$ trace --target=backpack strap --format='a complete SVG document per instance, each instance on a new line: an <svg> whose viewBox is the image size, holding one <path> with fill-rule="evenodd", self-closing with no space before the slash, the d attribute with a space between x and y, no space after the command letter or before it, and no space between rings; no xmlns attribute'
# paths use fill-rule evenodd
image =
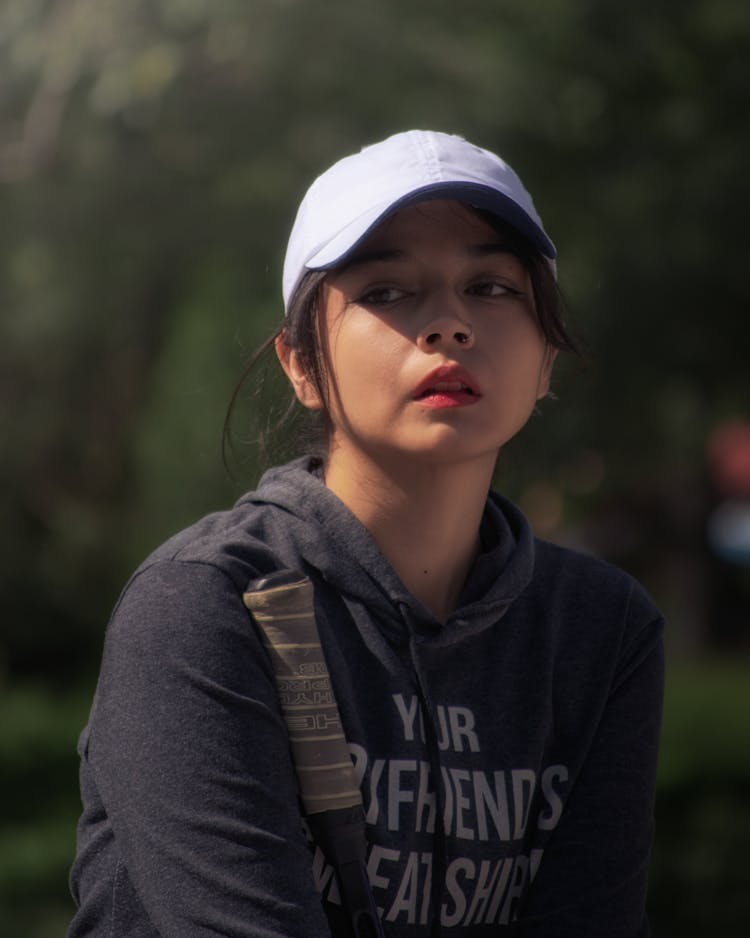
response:
<svg viewBox="0 0 750 938"><path fill-rule="evenodd" d="M300 571L282 570L250 582L242 598L259 628L275 674L280 703L286 724L303 807L312 832L336 870L343 901L350 917L356 938L382 938L383 934L366 870L366 844L363 805L315 618L312 582Z"/></svg>

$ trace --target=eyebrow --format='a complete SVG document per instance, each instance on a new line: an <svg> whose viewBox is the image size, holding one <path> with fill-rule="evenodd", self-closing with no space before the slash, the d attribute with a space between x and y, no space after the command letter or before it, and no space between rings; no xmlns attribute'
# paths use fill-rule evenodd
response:
<svg viewBox="0 0 750 938"><path fill-rule="evenodd" d="M388 249L364 251L355 254L345 261L341 266L337 268L338 272L342 272L371 263L395 261L403 260L408 258L408 252L401 249ZM499 254L515 254L514 250L506 242L491 242L468 245L466 253L470 257L484 257Z"/></svg>
<svg viewBox="0 0 750 938"><path fill-rule="evenodd" d="M376 262L385 262L403 259L408 255L405 251L398 249L384 249L380 250L362 251L351 256L335 269L339 272L347 271L353 268Z"/></svg>
<svg viewBox="0 0 750 938"><path fill-rule="evenodd" d="M470 245L468 249L469 255L473 257L482 257L497 254L509 254L516 255L516 251L506 242L491 242L482 244Z"/></svg>

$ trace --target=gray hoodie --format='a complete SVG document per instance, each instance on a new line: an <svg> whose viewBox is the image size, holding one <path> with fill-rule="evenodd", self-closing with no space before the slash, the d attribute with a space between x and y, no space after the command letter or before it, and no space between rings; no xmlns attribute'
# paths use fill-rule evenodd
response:
<svg viewBox="0 0 750 938"><path fill-rule="evenodd" d="M347 933L335 874L304 822L272 669L241 595L250 580L281 567L300 569L313 581L318 624L365 807L368 876L386 936L507 934L532 938L642 938L649 933L644 910L663 677L661 617L640 586L622 571L595 559L536 540L518 508L491 492L481 527L482 550L451 618L442 625L405 589L366 530L322 483L313 461L300 460L270 472L229 511L211 515L162 545L130 578L108 626L100 678L88 725L79 743L83 808L71 884L78 907L68 938L314 938Z"/></svg>

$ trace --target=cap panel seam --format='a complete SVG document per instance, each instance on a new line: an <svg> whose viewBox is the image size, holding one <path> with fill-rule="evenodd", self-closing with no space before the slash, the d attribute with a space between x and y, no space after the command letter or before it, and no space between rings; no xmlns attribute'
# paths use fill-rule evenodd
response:
<svg viewBox="0 0 750 938"><path fill-rule="evenodd" d="M435 140L423 133L416 131L414 134L414 138L423 157L423 160L429 179L434 182L440 181L442 177L439 166L439 159L437 153L437 148Z"/></svg>

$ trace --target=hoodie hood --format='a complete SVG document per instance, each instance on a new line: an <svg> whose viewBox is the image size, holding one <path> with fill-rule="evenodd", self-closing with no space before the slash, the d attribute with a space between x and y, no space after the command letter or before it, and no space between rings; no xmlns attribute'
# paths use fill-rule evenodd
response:
<svg viewBox="0 0 750 938"><path fill-rule="evenodd" d="M335 494L324 485L319 464L307 457L265 472L256 491L243 496L237 507L249 504L259 507L262 518L264 505L272 511L262 536L266 541L279 524L278 511L284 512L285 546L277 548L283 562L287 553L298 555L344 598L361 629L375 618L388 642L410 642L447 645L496 624L530 582L534 564L534 540L528 521L512 503L492 491L489 495L480 527L482 550L463 588L457 609L443 625L405 587L367 530Z"/></svg>

